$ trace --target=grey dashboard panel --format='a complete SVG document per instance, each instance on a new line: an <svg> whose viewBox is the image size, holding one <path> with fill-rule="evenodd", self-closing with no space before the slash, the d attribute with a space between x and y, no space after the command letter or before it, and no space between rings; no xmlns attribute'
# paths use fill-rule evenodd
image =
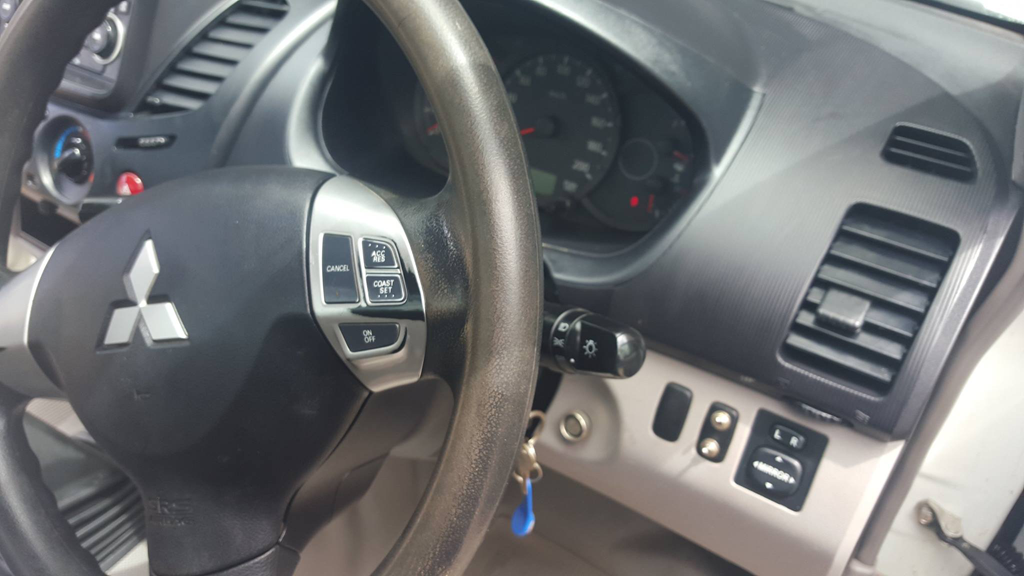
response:
<svg viewBox="0 0 1024 576"><path fill-rule="evenodd" d="M905 479L893 475L891 485L908 482L897 501L889 489L885 495L886 504L895 505L891 523L881 520L886 529L880 533L878 517L891 512L876 514L871 524L873 534L865 536L865 540L885 539L876 543L860 543L857 559L871 562L881 574L927 574L937 576L973 574L973 566L959 551L935 538L935 533L918 522L916 507L922 500L932 499L962 519L968 537L982 547L1004 540L999 536L1002 526L1011 518L1024 481L1024 436L1019 434L1020 418L1018 399L1021 395L1020 375L1024 369L1024 317L1019 308L1007 310L1003 307L1003 319L987 330L998 330L983 355L968 369L951 367L950 372L960 372L956 376L944 377L942 388L929 408L929 419L934 405L944 406L948 412L925 448L928 454L910 455L910 445L902 460L921 461ZM992 309L987 315L979 312L977 320L972 319L969 330L975 333L982 331L986 315L992 324ZM945 385L950 382L964 382L952 395ZM1008 272L1013 278L1012 285L1020 287L1020 275ZM913 440L915 452L922 443L919 435ZM1017 287L1012 298L1020 298ZM1005 295L1007 286L998 288Z"/></svg>
<svg viewBox="0 0 1024 576"><path fill-rule="evenodd" d="M984 45L986 50L1009 50L1020 61L1023 43L992 29L927 8L895 2L874 2L871 17L904 34L898 58L875 39L858 37L793 10L766 2L732 0L711 4L695 1L598 3L588 12L575 0L573 17L607 37L627 27L597 16L603 11L625 12L662 30L718 10L730 13L731 34L697 34L683 40L764 94L755 119L735 156L709 196L667 234L635 254L633 249L611 256L591 256L549 249L544 256L565 300L591 305L639 328L650 339L771 387L776 395L798 398L886 435L905 437L912 429L1018 209L1020 199L1010 180L1010 161L1018 102L1002 96L1021 93L1020 73L1006 75L1005 66L978 66L940 84L910 57L924 61L937 39L922 31L935 21L958 32L945 38ZM897 211L953 229L961 238L960 249L893 389L883 397L837 383L785 362L778 353L798 306L846 211L861 202ZM886 163L880 152L896 122L910 122L963 137L972 144L978 163L978 177L970 184L951 181ZM655 58L652 73L668 76L676 70L669 63ZM956 70L964 71L967 57L942 50ZM699 112L699 106L684 85L677 92ZM984 123L975 112L979 101L988 102ZM830 19L854 19L834 11ZM745 57L754 70L737 63Z"/></svg>
<svg viewBox="0 0 1024 576"><path fill-rule="evenodd" d="M796 574L835 576L842 574L862 530L902 448L903 441L878 441L842 425L824 424L804 417L790 406L725 379L658 353L649 353L644 369L631 379L618 381L578 376L566 377L548 412L548 422L557 422L576 409L590 416L591 434L579 443L564 442L556 426L546 426L537 446L541 464L603 493L758 576L786 576ZM765 409L828 436L828 444L801 512L795 512L734 483L757 410ZM734 407L739 413L731 445L722 463L709 462L698 455L696 448L705 416L714 401ZM693 391L693 398L680 438L672 443L655 436L651 425L662 392L669 381L679 383ZM534 489L545 490L542 481Z"/></svg>
<svg viewBox="0 0 1024 576"><path fill-rule="evenodd" d="M625 250L603 255L548 247L544 257L563 301L606 313L639 328L650 340L750 381L778 396L797 398L886 436L905 437L912 428L1011 225L1020 201L1010 176L1020 99L1024 53L1020 39L988 26L905 1L772 3L759 0L528 0L521 5L567 21L624 56L699 117L708 143L710 174L693 206ZM845 212L859 202L897 211L953 229L960 237L960 250L893 389L883 397L833 382L785 362L778 353L800 302ZM289 15L296 27L279 33L292 51L273 51L277 68L259 87L246 87L246 98L260 98L250 106L233 104L232 115L249 114L242 126L224 131L213 149L181 139L174 148L187 147L188 168L225 159L232 164L289 162L320 167L331 166L324 152L316 114L309 112L330 73L332 41L328 36L326 2L309 0L294 5ZM970 183L954 182L884 162L880 151L895 123L908 122L955 134L970 141L977 158L979 176ZM147 129L182 128L201 117L188 115L143 121ZM168 160L183 152L155 152L149 157L161 174L181 169ZM223 110L220 93L206 106ZM118 171L134 159L122 152ZM980 65L979 54L995 54ZM118 120L117 130L134 124Z"/></svg>

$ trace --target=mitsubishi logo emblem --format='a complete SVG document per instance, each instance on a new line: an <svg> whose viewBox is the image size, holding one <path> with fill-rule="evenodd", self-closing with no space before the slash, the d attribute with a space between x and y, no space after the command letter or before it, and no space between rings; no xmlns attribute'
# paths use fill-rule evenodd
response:
<svg viewBox="0 0 1024 576"><path fill-rule="evenodd" d="M103 341L103 346L117 346L129 344L140 324L147 341L159 342L187 340L188 335L173 303L169 301L154 303L147 302L160 270L154 243L152 239L146 239L142 244L124 278L128 298L133 304L114 309L110 318Z"/></svg>

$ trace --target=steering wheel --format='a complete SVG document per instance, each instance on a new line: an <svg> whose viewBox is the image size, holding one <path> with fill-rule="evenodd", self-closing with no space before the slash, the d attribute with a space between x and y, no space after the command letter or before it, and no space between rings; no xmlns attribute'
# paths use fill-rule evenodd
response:
<svg viewBox="0 0 1024 576"><path fill-rule="evenodd" d="M30 397L65 396L95 440L129 475L144 495L151 571L159 576L292 574L300 554L281 541L291 500L310 475L335 450L371 394L429 378L449 384L455 400L449 429L432 479L412 519L376 574L459 574L476 552L505 488L526 422L538 366L542 293L539 227L522 146L500 77L477 31L457 0L365 0L401 45L430 97L450 150L451 176L443 191L427 199L406 199L346 177L286 167L251 167L207 171L153 188L84 224L23 273L0 270L0 552L17 576L102 574L96 563L78 544L47 488L25 438L22 415ZM27 0L0 42L0 254L6 254L10 223L33 133L68 61L115 0Z"/></svg>

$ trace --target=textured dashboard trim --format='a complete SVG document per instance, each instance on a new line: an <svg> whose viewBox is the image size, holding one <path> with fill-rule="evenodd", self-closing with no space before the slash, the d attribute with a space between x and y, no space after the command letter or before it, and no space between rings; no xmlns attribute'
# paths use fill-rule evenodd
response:
<svg viewBox="0 0 1024 576"><path fill-rule="evenodd" d="M860 434L846 426L824 424L803 416L787 404L656 352L650 354L640 374L622 382L579 376L566 377L548 412L549 421L558 421L569 411L581 410L591 418L592 432L587 440L574 444L565 443L554 428L544 430L537 448L541 463L614 499L758 576L802 574L837 576L842 573L874 505L902 449L903 441L880 441ZM763 408L828 436L828 444L802 510L798 513L744 488L734 482L756 413ZM695 448L707 409L714 402L722 402L738 410L737 430L723 463L710 463L699 456ZM692 390L694 396L680 439L670 443L655 436L651 427L661 393L668 382L679 382Z"/></svg>
<svg viewBox="0 0 1024 576"><path fill-rule="evenodd" d="M564 300L593 306L640 329L650 339L772 387L775 395L794 397L855 422L882 436L905 438L913 428L1021 203L1011 187L1004 130L989 132L1000 116L1010 126L1017 122L1017 102L985 111L985 123L973 112L978 101L1005 102L1005 93L1020 94L1021 77L1003 74L1002 64L974 68L975 77L962 79L976 89L968 95L948 91L949 77L941 84L910 61L837 28L773 4L748 0L727 0L714 4L737 22L736 36L700 46L711 62L726 62L745 49L758 70L756 87L765 93L759 112L736 157L704 203L694 210L654 263L632 278L594 274L588 264L548 252L548 262ZM784 363L778 352L797 307L845 212L858 202L871 204L950 228L961 236L961 245L892 390L882 398L861 393ZM978 175L972 183L955 182L884 162L880 153L894 124L908 122L959 135L970 142L977 156ZM630 3L634 15L659 23L676 22L715 9L698 0ZM1007 38L963 20L958 39L1004 45ZM917 23L904 19L905 51L929 51L928 37L913 45ZM901 3L874 2L876 9L902 10Z"/></svg>
<svg viewBox="0 0 1024 576"><path fill-rule="evenodd" d="M608 314L639 329L647 338L778 396L793 397L857 422L874 434L902 439L913 429L959 330L969 313L1021 202L1011 185L1010 166L1024 77L1016 67L1007 72L1014 55L1024 58L1022 44L1003 31L902 0L866 0L872 13L855 3L821 0L817 9L781 6L759 0L629 0L531 0L533 6L564 18L646 69L650 79L683 101L702 120L712 154L711 175L696 202L625 251L600 256L547 248L544 255L562 300ZM893 390L883 398L824 381L783 362L777 353L793 316L844 213L856 203L868 203L954 229L963 242ZM951 181L884 162L880 152L895 123L910 122L965 137L975 150L979 175L972 184ZM303 95L320 77L294 72L303 61L293 57L262 97L253 117L268 120L283 100L294 109L310 99L295 100L288 78L303 77ZM246 126L244 142L273 141L280 123ZM288 152L298 160L319 145L289 136ZM301 134L306 116L293 114L285 130ZM247 163L247 155L236 152L231 163ZM977 56L998 48L1003 51L986 60Z"/></svg>

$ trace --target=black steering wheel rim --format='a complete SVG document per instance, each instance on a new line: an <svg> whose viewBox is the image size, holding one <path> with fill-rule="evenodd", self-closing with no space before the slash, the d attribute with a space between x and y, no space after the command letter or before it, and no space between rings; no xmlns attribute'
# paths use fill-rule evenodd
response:
<svg viewBox="0 0 1024 576"><path fill-rule="evenodd" d="M524 154L500 76L475 28L457 0L366 0L401 45L433 102L449 148L452 176L445 192L425 203L387 197L410 230L427 295L436 300L427 308L432 334L423 373L451 383L456 398L451 425L435 474L415 514L377 574L433 574L462 572L479 545L505 487L526 420L538 363L542 293L539 227ZM28 0L19 11L12 26L0 39L0 102L7 103L0 111L0 221L5 229L0 244L6 254L9 225L20 189L21 167L28 158L33 130L43 118L47 99L60 82L64 68L94 24L100 22L113 0ZM5 388L0 393L0 552L16 574L100 574L92 558L79 546L42 482L38 466L27 447L20 419L28 398ZM298 557L280 546L216 573L245 575L290 573Z"/></svg>

